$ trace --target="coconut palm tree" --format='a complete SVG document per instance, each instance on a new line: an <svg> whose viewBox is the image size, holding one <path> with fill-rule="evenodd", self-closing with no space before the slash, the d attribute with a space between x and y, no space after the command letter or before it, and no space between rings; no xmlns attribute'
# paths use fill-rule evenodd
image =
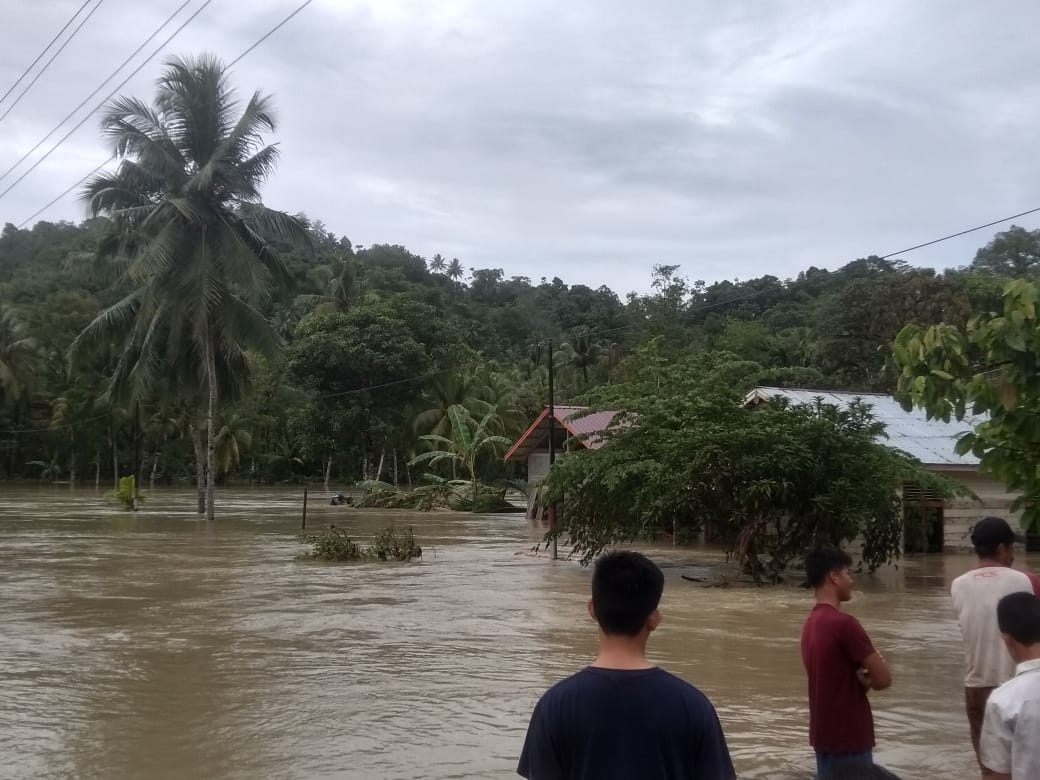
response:
<svg viewBox="0 0 1040 780"><path fill-rule="evenodd" d="M457 258L453 258L447 267L446 274L452 281L457 282L465 276L465 269Z"/></svg>
<svg viewBox="0 0 1040 780"><path fill-rule="evenodd" d="M232 414L224 423L217 435L217 463L218 473L227 474L237 468L240 462L242 452L252 446L252 436L247 427L245 420L238 414Z"/></svg>
<svg viewBox="0 0 1040 780"><path fill-rule="evenodd" d="M430 270L437 273L441 273L445 271L447 264L443 256L438 253L434 255L430 263Z"/></svg>
<svg viewBox="0 0 1040 780"><path fill-rule="evenodd" d="M558 355L559 361L581 374L584 389L588 387L589 381L589 369L599 363L603 354L603 347L593 339L587 328L579 328L572 333L570 338L561 345L561 349Z"/></svg>
<svg viewBox="0 0 1040 780"><path fill-rule="evenodd" d="M472 414L483 415L490 411L488 397L491 391L482 377L472 372L463 371L456 373L442 374L433 379L427 387L418 403L419 410L413 420L413 428L415 432L443 436L449 435L451 428L449 412L452 406L462 406Z"/></svg>
<svg viewBox="0 0 1040 780"><path fill-rule="evenodd" d="M7 407L23 400L33 377L39 367L41 353L37 340L27 334L26 326L12 309L3 307L0 311L0 402Z"/></svg>
<svg viewBox="0 0 1040 780"><path fill-rule="evenodd" d="M280 344L277 334L259 309L277 287L288 284L289 275L268 241L268 236L310 242L310 236L300 220L262 205L259 189L277 162L277 148L263 143L264 133L275 129L270 98L255 92L243 107L235 98L222 63L213 57L168 60L153 104L124 96L107 105L101 128L121 160L117 172L98 174L87 183L82 194L92 215L109 217L109 229L99 242L97 258L117 261L133 292L106 310L80 336L92 341L121 332L136 340L138 360L153 360L163 337L178 351L186 340L192 346L187 356L200 368L206 393L206 514L213 519L219 384L217 373L221 346L233 344L270 352Z"/></svg>

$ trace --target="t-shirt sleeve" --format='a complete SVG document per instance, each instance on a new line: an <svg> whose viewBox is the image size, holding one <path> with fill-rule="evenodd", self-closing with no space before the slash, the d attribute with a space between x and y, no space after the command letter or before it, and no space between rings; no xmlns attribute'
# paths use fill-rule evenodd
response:
<svg viewBox="0 0 1040 780"><path fill-rule="evenodd" d="M1012 755L1013 733L1003 717L996 702L991 698L987 703L979 746L980 762L991 771L1003 774L1010 774L1012 769Z"/></svg>
<svg viewBox="0 0 1040 780"><path fill-rule="evenodd" d="M859 621L850 616L845 623L843 635L843 645L846 652L853 662L860 663L876 651L871 641Z"/></svg>
<svg viewBox="0 0 1040 780"><path fill-rule="evenodd" d="M692 758L693 777L723 780L736 780L736 775L720 721L714 708L709 702L705 701L700 707L700 727L698 731L701 739L695 740L695 754Z"/></svg>
<svg viewBox="0 0 1040 780"><path fill-rule="evenodd" d="M536 705L530 722L516 773L529 780L564 780L564 773L558 752L554 743L551 720L544 699Z"/></svg>

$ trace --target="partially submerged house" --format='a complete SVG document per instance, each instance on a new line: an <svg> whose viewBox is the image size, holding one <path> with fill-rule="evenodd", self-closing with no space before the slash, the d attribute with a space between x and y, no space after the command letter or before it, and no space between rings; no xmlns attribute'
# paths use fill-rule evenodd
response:
<svg viewBox="0 0 1040 780"><path fill-rule="evenodd" d="M810 404L819 398L825 403L840 407L847 406L857 399L870 406L874 418L885 424L887 437L883 442L918 459L928 470L945 475L963 484L977 499L970 496L948 499L924 494L912 485L904 486L904 507L925 513L925 535L905 540L908 552L937 552L970 548L969 531L974 522L983 515L1003 516L1015 527L1021 527L1020 517L1010 511L1010 505L1014 498L998 480L979 471L979 459L971 454L958 455L954 449L958 438L985 418L969 416L962 421L928 420L924 412L918 409L907 411L889 394L858 393L805 389L758 387L747 393L744 404L750 408L782 396L794 404Z"/></svg>
<svg viewBox="0 0 1040 780"><path fill-rule="evenodd" d="M606 442L602 435L619 413L615 411L603 411L588 413L588 407L565 405L556 405L553 410L555 451L558 454L574 448L598 449ZM543 411L505 454L504 459L508 462L523 462L527 464L528 517L533 517L537 510L538 487L549 471L549 436L550 420L548 406Z"/></svg>

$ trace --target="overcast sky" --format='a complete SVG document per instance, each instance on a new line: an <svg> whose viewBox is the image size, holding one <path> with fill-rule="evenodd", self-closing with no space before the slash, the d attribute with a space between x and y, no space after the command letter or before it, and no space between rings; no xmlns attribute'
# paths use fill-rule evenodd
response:
<svg viewBox="0 0 1040 780"><path fill-rule="evenodd" d="M317 0L235 67L232 79L243 95L257 88L273 94L278 108L281 164L265 190L268 206L305 213L358 244L399 243L424 256L457 256L468 267L501 267L508 274L644 291L656 263L679 264L690 279L790 277L809 265L834 268L862 255L881 254L1040 205L1040 162L1035 145L1040 116L1036 31L1040 26L1040 5L1031 1L951 4L942 0L803 1L575 0ZM0 173L25 153L141 43L183 0L104 0L92 18L0 126ZM211 52L232 60L299 4L299 0L214 0L163 52ZM107 157L94 117L0 201L0 221L18 224ZM1 95L82 2L78 0L4 0L0 42ZM998 227L905 256L916 265L946 266L966 264ZM150 97L162 54L120 91ZM83 205L71 195L41 214L41 219L82 219ZM151 52L202 0L194 0L146 51ZM1016 221L1028 228L1040 227L1036 216ZM4 190L28 163L0 183Z"/></svg>

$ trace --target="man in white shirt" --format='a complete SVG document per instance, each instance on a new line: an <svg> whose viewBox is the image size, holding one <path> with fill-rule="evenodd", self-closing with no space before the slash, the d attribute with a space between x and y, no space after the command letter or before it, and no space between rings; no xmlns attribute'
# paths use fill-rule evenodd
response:
<svg viewBox="0 0 1040 780"><path fill-rule="evenodd" d="M997 623L997 605L1001 598L1013 593L1033 593L1032 582L1026 574L1010 568L1014 560L1013 543L1024 541L1002 517L984 517L973 528L970 536L979 560L976 568L955 579L951 588L951 595L964 642L966 662L965 698L972 743L978 758L980 736L987 700L994 689L1014 676L1015 666L1007 651ZM991 773L980 764L983 778L990 777Z"/></svg>
<svg viewBox="0 0 1040 780"><path fill-rule="evenodd" d="M1015 593L1001 599L997 611L998 624L1010 655L1017 664L1015 676L992 693L987 703L980 747L981 763L997 780L1032 780L1040 777L1040 599L1031 594Z"/></svg>

